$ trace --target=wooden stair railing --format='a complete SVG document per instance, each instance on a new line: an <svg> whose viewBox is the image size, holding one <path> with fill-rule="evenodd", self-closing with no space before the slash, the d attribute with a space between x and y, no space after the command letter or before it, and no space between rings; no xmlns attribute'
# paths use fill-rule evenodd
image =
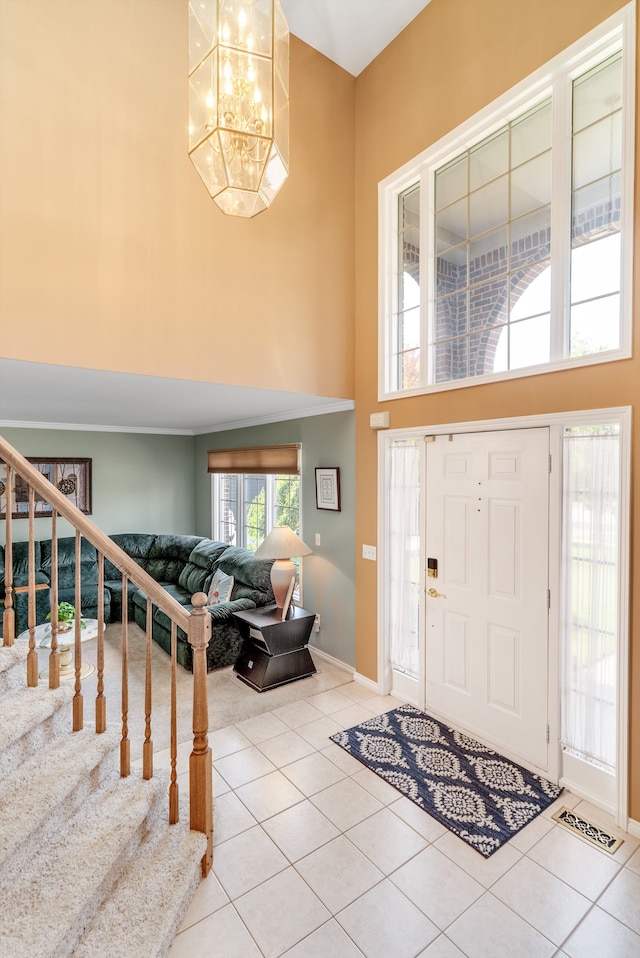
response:
<svg viewBox="0 0 640 958"><path fill-rule="evenodd" d="M212 773L211 749L208 744L208 714L206 649L211 637L211 618L206 609L206 594L197 592L192 598L193 610L190 614L146 572L85 515L68 501L56 487L6 441L0 436L0 460L6 464L5 553L5 588L3 622L3 645L12 646L15 639L14 595L19 591L28 591L28 623L27 686L38 687L38 655L35 642L36 610L35 596L39 588L51 588L51 609L58 606L57 520L60 515L75 528L75 606L81 609L81 541L83 537L96 548L98 556L97 694L95 704L96 734L106 730L106 702L104 691L104 559L108 559L122 573L123 609L127 608L127 586L130 581L147 596L145 672L145 739L143 745L143 778L153 776L151 638L151 609L154 604L167 614L171 622L171 666L170 733L171 779L169 789L169 823L178 822L176 648L177 628L184 630L193 651L193 701L192 714L193 748L189 762L190 828L204 833L207 838L207 849L202 860L202 873L205 877L211 869L213 838ZM28 586L13 588L12 512L12 488L14 474L24 480L29 489L28 536ZM35 583L35 495L51 505L52 570L50 586ZM130 744L128 734L128 625L125 614L122 624L122 734L120 746L120 774L124 778L130 774ZM74 664L73 731L80 731L83 726L81 619L79 615L75 619L74 640ZM58 624L52 615L49 663L49 688L58 688L60 681L60 645Z"/></svg>

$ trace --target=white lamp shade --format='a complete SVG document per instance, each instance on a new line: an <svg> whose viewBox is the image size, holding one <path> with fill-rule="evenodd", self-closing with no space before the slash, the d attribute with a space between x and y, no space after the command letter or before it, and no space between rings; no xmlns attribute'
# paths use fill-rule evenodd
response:
<svg viewBox="0 0 640 958"><path fill-rule="evenodd" d="M255 558L275 559L271 571L271 583L277 608L283 608L291 580L296 575L295 564L290 560L292 556L302 556L311 554L312 550L287 526L274 528L265 539L254 553Z"/></svg>
<svg viewBox="0 0 640 958"><path fill-rule="evenodd" d="M287 559L311 554L312 550L287 526L274 527L254 553L256 558Z"/></svg>

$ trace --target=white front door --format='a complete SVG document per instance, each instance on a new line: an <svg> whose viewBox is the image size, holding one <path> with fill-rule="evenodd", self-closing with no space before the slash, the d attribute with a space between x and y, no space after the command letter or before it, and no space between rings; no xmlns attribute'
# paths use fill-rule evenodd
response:
<svg viewBox="0 0 640 958"><path fill-rule="evenodd" d="M548 769L548 585L549 431L545 427L512 431L439 436L426 444L426 555L432 568L437 563L437 577L426 577L426 708L496 746L498 750L544 772Z"/></svg>

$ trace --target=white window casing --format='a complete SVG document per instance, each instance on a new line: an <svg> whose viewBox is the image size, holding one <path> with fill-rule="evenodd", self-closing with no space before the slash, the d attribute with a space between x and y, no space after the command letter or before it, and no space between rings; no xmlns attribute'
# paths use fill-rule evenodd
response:
<svg viewBox="0 0 640 958"><path fill-rule="evenodd" d="M379 400L390 399L534 374L581 365L606 362L629 357L631 350L631 303L635 87L635 6L631 3L522 82L379 184ZM429 346L434 321L435 201L434 178L437 171L547 99L552 101L551 197L551 327L548 362L434 382ZM622 50L621 193L620 230L620 333L613 348L595 346L599 351L570 355L572 232L572 103L574 81ZM399 198L412 187L419 187L419 222L420 382L406 388L399 381L398 315L399 311ZM602 141L601 127L594 132ZM583 147L583 156L591 156ZM510 265L509 284L513 272Z"/></svg>

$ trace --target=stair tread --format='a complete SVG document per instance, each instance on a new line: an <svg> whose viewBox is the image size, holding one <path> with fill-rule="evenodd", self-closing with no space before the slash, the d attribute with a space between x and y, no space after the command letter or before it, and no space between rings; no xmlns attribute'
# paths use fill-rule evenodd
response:
<svg viewBox="0 0 640 958"><path fill-rule="evenodd" d="M201 861L206 849L206 837L201 833L189 830L188 817L183 814L183 820L172 826L167 825L161 838L142 849L101 909L73 953L74 958L121 958L126 954L128 958L160 958L166 954L176 934L201 878ZM141 922L140 915L154 914L153 923Z"/></svg>
<svg viewBox="0 0 640 958"><path fill-rule="evenodd" d="M0 699L0 752L8 748L71 700L73 696L73 688L69 686L62 686L56 690L26 687L5 693Z"/></svg>
<svg viewBox="0 0 640 958"><path fill-rule="evenodd" d="M67 828L48 843L45 854L31 859L14 881L1 889L0 940L12 958L30 958L35 954L41 957L69 954L118 876L114 874L119 861L123 862L143 823L166 787L165 777L146 780L130 777L93 791L90 798L68 823ZM59 931L62 913L65 929ZM25 928L29 928L28 941L25 935Z"/></svg>
<svg viewBox="0 0 640 958"><path fill-rule="evenodd" d="M0 876L5 862L10 862L21 844L44 824L58 806L69 800L79 785L108 754L116 749L120 736L119 729L111 729L98 736L90 726L79 732L68 732L28 758L17 769L0 781ZM20 807L20 814L16 816L15 807Z"/></svg>
<svg viewBox="0 0 640 958"><path fill-rule="evenodd" d="M0 688L8 689L9 675L12 669L16 669L25 664L28 652L28 645L25 641L20 641L11 646L0 646ZM22 685L25 681L26 673L19 672L22 678Z"/></svg>

